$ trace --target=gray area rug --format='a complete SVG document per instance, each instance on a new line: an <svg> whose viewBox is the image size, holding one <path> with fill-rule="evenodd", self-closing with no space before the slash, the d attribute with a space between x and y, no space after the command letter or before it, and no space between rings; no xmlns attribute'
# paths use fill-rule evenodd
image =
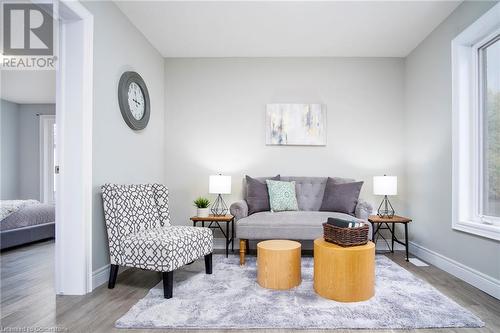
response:
<svg viewBox="0 0 500 333"><path fill-rule="evenodd" d="M376 295L368 301L355 303L341 303L325 299L314 293L313 286L313 259L309 257L302 257L302 282L299 287L286 291L275 291L262 288L256 283L256 268L255 257L249 257L245 267L240 267L237 257L214 256L213 275L205 275L203 259L174 273L174 297L169 300L163 299L163 291L161 282L114 324L119 328L172 328L195 329L248 329L252 328L329 329L341 328L352 329L398 329L464 327L481 327L485 324L476 316L445 296L430 285L412 274L384 256L376 256Z"/></svg>

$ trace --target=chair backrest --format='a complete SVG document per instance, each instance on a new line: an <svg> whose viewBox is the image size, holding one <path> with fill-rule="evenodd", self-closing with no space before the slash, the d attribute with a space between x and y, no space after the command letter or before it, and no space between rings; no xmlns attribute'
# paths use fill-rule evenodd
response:
<svg viewBox="0 0 500 333"><path fill-rule="evenodd" d="M159 184L146 184L128 185L106 184L102 186L102 193L104 213L110 250L111 262L114 264L118 262L119 253L119 240L128 235L142 230L154 228L162 226L170 226L170 218L168 202L168 190L166 186Z"/></svg>

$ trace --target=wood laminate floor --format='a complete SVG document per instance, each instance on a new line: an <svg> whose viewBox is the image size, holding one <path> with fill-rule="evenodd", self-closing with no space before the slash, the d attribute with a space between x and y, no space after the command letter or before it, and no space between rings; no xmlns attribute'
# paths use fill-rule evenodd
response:
<svg viewBox="0 0 500 333"><path fill-rule="evenodd" d="M54 243L50 241L6 251L0 255L1 265L1 331L15 332L11 328L25 328L17 332L45 332L171 332L175 330L120 330L114 328L114 322L124 314L154 286L160 281L160 273L130 269L119 275L115 289L109 291L104 284L86 296L55 296L53 287L54 253ZM477 315L486 323L486 327L477 329L401 330L335 330L335 332L370 332L382 333L386 332L421 333L425 332L460 333L500 333L500 301L435 267L417 267L404 261L404 253L398 251L394 254L387 254L389 258L428 282L452 299ZM288 330L246 330L244 332L285 332ZM328 332L310 330L306 332Z"/></svg>

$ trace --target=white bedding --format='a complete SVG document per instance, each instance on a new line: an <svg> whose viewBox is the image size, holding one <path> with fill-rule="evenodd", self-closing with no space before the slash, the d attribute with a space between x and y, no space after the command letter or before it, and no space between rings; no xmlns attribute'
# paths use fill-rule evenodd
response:
<svg viewBox="0 0 500 333"><path fill-rule="evenodd" d="M36 200L0 200L0 221L4 219L13 213L27 206L38 204L40 204L40 202Z"/></svg>

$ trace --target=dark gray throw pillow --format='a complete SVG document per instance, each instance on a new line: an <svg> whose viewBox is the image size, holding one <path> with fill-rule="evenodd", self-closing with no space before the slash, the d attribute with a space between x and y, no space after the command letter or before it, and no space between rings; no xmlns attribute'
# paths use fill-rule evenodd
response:
<svg viewBox="0 0 500 333"><path fill-rule="evenodd" d="M248 206L248 214L250 215L257 212L270 211L270 206L268 188L265 180L280 180L280 175L270 178L268 178L262 181L248 176L246 176L246 181L247 195L246 199Z"/></svg>
<svg viewBox="0 0 500 333"><path fill-rule="evenodd" d="M355 216L355 210L359 197L360 192L363 182L337 183L334 179L329 177L326 184L325 191L320 211L324 211L344 213Z"/></svg>

